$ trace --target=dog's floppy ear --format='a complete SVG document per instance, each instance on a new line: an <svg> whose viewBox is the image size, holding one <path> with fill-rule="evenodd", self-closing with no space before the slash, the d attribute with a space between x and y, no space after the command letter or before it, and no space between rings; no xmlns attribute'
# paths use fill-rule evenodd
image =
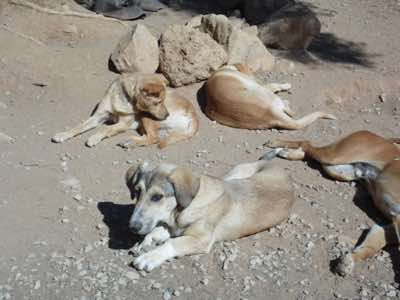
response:
<svg viewBox="0 0 400 300"><path fill-rule="evenodd" d="M131 74L122 74L120 77L120 82L123 90L126 95L131 99L133 99L134 98L136 94L136 90L137 80L136 76L132 76Z"/></svg>
<svg viewBox="0 0 400 300"><path fill-rule="evenodd" d="M169 180L172 184L174 188L175 195L178 205L181 209L188 207L198 192L200 187L200 177L192 172L190 169L181 167L175 169L169 176Z"/></svg>
<svg viewBox="0 0 400 300"><path fill-rule="evenodd" d="M131 166L127 171L125 177L126 185L127 185L129 189L133 188L133 185L137 180L142 172L148 167L149 163L146 161L145 161L141 163L142 164Z"/></svg>

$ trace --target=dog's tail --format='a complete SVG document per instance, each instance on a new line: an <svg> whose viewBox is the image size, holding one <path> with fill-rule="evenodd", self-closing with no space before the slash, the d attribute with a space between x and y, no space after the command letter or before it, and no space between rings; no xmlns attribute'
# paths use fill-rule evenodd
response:
<svg viewBox="0 0 400 300"><path fill-rule="evenodd" d="M275 126L280 128L292 130L302 129L306 127L317 120L318 119L322 118L323 119L329 119L334 120L338 119L332 114L327 113L323 112L315 112L298 119L294 119L288 115L287 114L283 114L280 120L275 121Z"/></svg>

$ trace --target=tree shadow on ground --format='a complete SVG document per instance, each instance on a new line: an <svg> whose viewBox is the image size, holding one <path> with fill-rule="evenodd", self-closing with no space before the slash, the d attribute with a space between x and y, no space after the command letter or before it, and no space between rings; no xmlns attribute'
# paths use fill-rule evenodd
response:
<svg viewBox="0 0 400 300"><path fill-rule="evenodd" d="M97 204L99 210L102 214L104 223L108 226L109 230L109 248L118 250L122 249L126 250L132 248L142 238L134 234L129 230L129 220L132 214L135 205L116 204L112 202L101 202Z"/></svg>

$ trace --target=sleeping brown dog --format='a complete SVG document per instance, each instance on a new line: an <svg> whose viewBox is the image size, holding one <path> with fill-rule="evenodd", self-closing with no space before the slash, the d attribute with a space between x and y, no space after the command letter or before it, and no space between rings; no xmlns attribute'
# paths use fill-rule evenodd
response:
<svg viewBox="0 0 400 300"><path fill-rule="evenodd" d="M134 136L128 141L121 144L124 148L133 145L142 146L152 144L158 144L162 148L170 144L192 137L198 131L198 119L194 107L190 102L173 91L167 88L167 81L163 75L155 74L134 73L132 74L124 74L112 83L103 99L98 105L93 115L83 123L70 130L56 134L53 138L53 142L59 143L92 129L103 125L101 129L87 140L86 145L92 147L98 144L101 140L132 129L139 129L144 134L141 136ZM115 124L107 126L102 124L111 121Z"/></svg>
<svg viewBox="0 0 400 300"><path fill-rule="evenodd" d="M331 119L337 119L333 115L322 112L315 112L300 119L294 119L292 111L287 102L274 93L281 91L287 90L291 87L289 83L281 84L273 83L265 86L257 82L257 81L248 67L242 64L236 64L222 67L213 74L208 80L206 84L206 103L205 112L209 118L227 126L238 128L251 129L266 129L275 127L285 129L301 129L309 125L320 118Z"/></svg>

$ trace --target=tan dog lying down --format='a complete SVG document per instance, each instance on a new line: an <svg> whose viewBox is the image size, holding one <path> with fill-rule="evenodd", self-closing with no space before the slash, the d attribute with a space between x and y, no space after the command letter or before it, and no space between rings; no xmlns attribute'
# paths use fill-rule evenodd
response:
<svg viewBox="0 0 400 300"><path fill-rule="evenodd" d="M253 163L238 165L222 179L210 176L197 174L188 169L166 164L155 166L145 163L137 167L130 168L127 173L127 184L131 191L132 195L137 201L130 223L130 228L133 232L146 236L139 248L143 250L154 244L160 245L135 259L134 264L137 268L149 271L157 267L167 260L176 257L193 254L208 253L215 242L223 240L232 240L259 232L280 223L288 217L289 211L294 201L294 197L290 180L282 169L269 165L267 161L258 161Z"/></svg>
<svg viewBox="0 0 400 300"><path fill-rule="evenodd" d="M130 129L140 129L143 134L142 136L132 136L131 140L120 145L126 147L133 145L141 146L153 144L158 144L162 148L168 145L194 136L198 129L198 119L194 107L190 102L166 87L167 80L160 74L133 73L122 75L112 83L103 99L98 105L93 115L82 124L70 130L56 134L51 141L59 143L92 129L102 125L102 128L88 139L86 145L92 147L104 139L126 131ZM114 125L106 126L102 124L113 121Z"/></svg>
<svg viewBox="0 0 400 300"><path fill-rule="evenodd" d="M205 112L209 118L227 126L238 128L253 129L281 128L286 129L301 129L309 125L319 118L336 119L333 115L322 112L315 112L302 118L297 120L293 118L293 111L288 107L288 102L283 100L274 93L290 89L290 84L269 84L264 86L257 82L250 69L246 66L238 63L237 65L225 66L216 71L208 80L206 84L206 103Z"/></svg>
<svg viewBox="0 0 400 300"><path fill-rule="evenodd" d="M400 139L386 139L368 131L357 131L331 144L319 147L313 145L308 141L289 141L277 140L268 142L264 145L276 149L266 154L270 159L273 154L290 160L302 160L307 156L321 163L323 168L326 173L337 180L350 181L358 179L353 163L364 162L372 165L381 170L390 162L394 159L400 157L400 149L394 144L400 142Z"/></svg>
<svg viewBox="0 0 400 300"><path fill-rule="evenodd" d="M391 223L383 226L377 224L372 227L362 243L355 248L352 252L346 254L340 258L335 270L341 275L345 275L351 273L355 262L364 260L376 254L379 250L388 245L399 244L400 238L399 234L400 222L400 160L398 159L391 162L381 171L375 167L369 164L355 164L355 168L357 175L365 180L375 205L379 210Z"/></svg>

